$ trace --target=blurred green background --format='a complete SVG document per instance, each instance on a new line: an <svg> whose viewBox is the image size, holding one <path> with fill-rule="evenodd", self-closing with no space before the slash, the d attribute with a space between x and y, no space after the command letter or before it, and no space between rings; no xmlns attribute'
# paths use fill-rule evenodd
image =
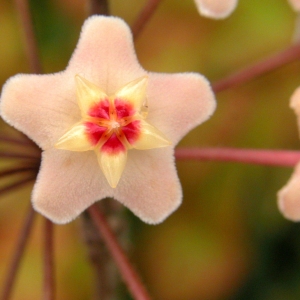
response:
<svg viewBox="0 0 300 300"><path fill-rule="evenodd" d="M154 299L179 300L300 300L300 226L284 219L277 210L276 193L287 181L293 169L215 162L176 162L183 187L184 197L182 206L162 224L155 226L144 224L128 211L132 232L132 259ZM136 42L136 51L142 66L149 71L162 72L174 72L193 71L202 73L213 82L234 71L260 60L289 46L293 37L296 15L286 0L241 0L235 12L226 20L214 21L199 16L192 0L164 0L154 16ZM290 96L300 83L300 62L297 61L243 85L217 94L218 108L210 120L188 134L178 146L203 146L281 149L299 149L299 142L295 116L288 106ZM46 73L56 72L64 69L76 44L82 24L86 16L84 0L35 0L30 1L37 33L42 63ZM83 300L92 298L92 273L86 258L86 250L79 233L78 220L67 225L55 227L56 232L57 300ZM29 67L26 59L20 26L13 0L0 0L0 81L1 87L7 78L17 73L29 73ZM29 202L32 185L4 196L0 203L0 282L2 282ZM42 242L41 219L39 215L22 264L13 299L22 300L40 299L42 279ZM131 25L145 1L135 0L111 0L110 4L111 14L122 17ZM1 122L1 131L6 132L9 128Z"/></svg>

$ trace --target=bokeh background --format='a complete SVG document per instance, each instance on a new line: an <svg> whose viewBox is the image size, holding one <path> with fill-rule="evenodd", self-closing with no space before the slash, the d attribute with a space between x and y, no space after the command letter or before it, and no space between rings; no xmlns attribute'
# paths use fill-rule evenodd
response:
<svg viewBox="0 0 300 300"><path fill-rule="evenodd" d="M300 300L300 225L285 220L277 210L276 193L286 182L292 172L291 168L261 166L216 162L187 162L179 161L177 165L184 193L182 206L161 225L151 226L143 223L129 212L127 213L131 229L131 257L154 299L176 300ZM235 12L227 20L213 21L199 16L192 0L164 0L154 16L136 42L136 51L142 66L148 70L158 72L180 72L189 71L200 72L213 82L235 71L262 59L287 47L292 43L297 15L290 7L287 0L241 0ZM300 83L300 63L297 61L250 82L217 94L218 109L211 119L188 134L178 146L204 146L273 149L300 149L295 116L288 106L290 96ZM76 44L82 24L86 16L85 1L79 0L30 0L43 67L46 74L64 69ZM86 300L92 297L92 272L86 257L86 250L79 232L78 220L67 225L55 226L57 300ZM17 73L29 73L29 67L25 55L22 35L13 0L0 0L0 86L9 77ZM0 282L2 282L26 211L29 204L32 185L0 197ZM42 269L42 218L38 216L19 274L13 299L19 300L40 299L43 276ZM131 0L110 0L111 14L121 17L131 25L145 1ZM1 132L12 132L2 121Z"/></svg>

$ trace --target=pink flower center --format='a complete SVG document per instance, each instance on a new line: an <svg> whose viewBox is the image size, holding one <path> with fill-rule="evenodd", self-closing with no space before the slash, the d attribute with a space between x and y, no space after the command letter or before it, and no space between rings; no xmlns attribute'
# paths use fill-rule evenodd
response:
<svg viewBox="0 0 300 300"><path fill-rule="evenodd" d="M137 140L140 134L140 121L136 119L135 114L136 112L132 104L127 101L116 99L111 100L107 99L92 106L87 114L91 117L85 122L87 136L93 146L98 146L101 150L112 154L116 154L122 151L126 151L127 148Z"/></svg>

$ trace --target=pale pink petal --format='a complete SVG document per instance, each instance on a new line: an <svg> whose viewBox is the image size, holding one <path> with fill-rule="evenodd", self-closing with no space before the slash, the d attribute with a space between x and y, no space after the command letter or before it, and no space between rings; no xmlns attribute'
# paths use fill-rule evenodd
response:
<svg viewBox="0 0 300 300"><path fill-rule="evenodd" d="M119 183L114 192L114 197L126 206L136 215L145 222L152 224L160 223L167 217L181 204L182 198L182 193L174 162L173 149L169 147L164 148L148 150L143 151L135 150L128 151L128 159L126 167Z"/></svg>
<svg viewBox="0 0 300 300"><path fill-rule="evenodd" d="M53 222L61 224L69 222L75 218L87 208L96 201L102 199L107 196L112 196L112 190L99 167L94 151L80 152L75 152L52 149L43 152L43 156L42 165L33 191L32 200L34 208Z"/></svg>
<svg viewBox="0 0 300 300"><path fill-rule="evenodd" d="M279 209L284 216L288 219L295 221L300 221L300 163L298 163L292 176L288 182L278 193L278 203Z"/></svg>
<svg viewBox="0 0 300 300"><path fill-rule="evenodd" d="M288 1L292 7L295 11L300 12L300 0L288 0Z"/></svg>
<svg viewBox="0 0 300 300"><path fill-rule="evenodd" d="M297 120L298 128L300 128L300 87L296 89L291 98L290 105L290 106L294 111L297 117Z"/></svg>
<svg viewBox="0 0 300 300"><path fill-rule="evenodd" d="M214 18L217 19L221 19L225 18L231 14L236 7L238 3L238 0L195 0L196 5L200 14L206 17Z"/></svg>
<svg viewBox="0 0 300 300"><path fill-rule="evenodd" d="M216 102L209 83L203 76L195 73L169 74L149 73L149 87L147 92L149 111L147 118L147 122L160 130L168 139L172 141L174 147L183 136L187 134L191 129L207 120L215 110Z"/></svg>
<svg viewBox="0 0 300 300"><path fill-rule="evenodd" d="M1 95L0 114L5 121L27 135L37 143L42 149L46 149L54 145L57 141L65 132L70 127L80 120L80 111L76 100L75 77L65 72L47 75L17 75L8 80L4 86Z"/></svg>
<svg viewBox="0 0 300 300"><path fill-rule="evenodd" d="M132 40L132 36L128 26L125 22L118 18L114 17L104 18L106 17L92 16L84 24L78 44L69 63L68 69L74 73L79 75L98 86L109 95L112 95L131 81L146 75L146 71L142 69L138 62L136 57Z"/></svg>

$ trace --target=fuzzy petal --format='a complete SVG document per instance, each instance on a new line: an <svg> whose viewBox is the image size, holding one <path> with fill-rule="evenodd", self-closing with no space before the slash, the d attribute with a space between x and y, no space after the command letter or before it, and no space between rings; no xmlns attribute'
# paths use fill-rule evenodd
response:
<svg viewBox="0 0 300 300"><path fill-rule="evenodd" d="M73 127L61 137L55 145L56 149L61 149L73 151L85 151L93 149L94 147L91 142L91 141L88 140L86 133L86 126L84 123L80 122L76 124Z"/></svg>
<svg viewBox="0 0 300 300"><path fill-rule="evenodd" d="M169 146L171 145L171 142L156 128L151 125L145 121L141 119L140 121L141 131L139 138L132 144L133 148L141 150L157 148Z"/></svg>
<svg viewBox="0 0 300 300"><path fill-rule="evenodd" d="M236 7L238 3L238 0L195 0L196 5L200 14L206 17L217 19L222 19L228 17L233 11Z"/></svg>
<svg viewBox="0 0 300 300"><path fill-rule="evenodd" d="M296 89L291 98L290 105L290 106L294 111L297 117L297 120L298 128L300 128L300 87Z"/></svg>
<svg viewBox="0 0 300 300"><path fill-rule="evenodd" d="M207 120L212 114L216 107L216 102L209 83L205 77L195 73L169 74L150 73L149 78L148 98L149 110L147 121L162 132L172 143L174 147L181 138L189 132L193 128Z"/></svg>
<svg viewBox="0 0 300 300"><path fill-rule="evenodd" d="M128 153L128 161L122 177L114 193L114 198L117 199L126 206L137 216L145 222L152 224L156 224L161 222L173 212L181 204L182 198L182 193L174 162L173 149L170 147L160 149L156 149L141 151L131 149Z"/></svg>
<svg viewBox="0 0 300 300"><path fill-rule="evenodd" d="M127 151L120 151L117 153L110 153L103 151L99 150L101 151L97 151L98 162L109 184L113 189L117 186L125 167L127 159Z"/></svg>
<svg viewBox="0 0 300 300"><path fill-rule="evenodd" d="M293 221L300 221L300 183L299 185L300 179L300 163L298 163L292 176L288 182L278 193L278 203L279 209L284 216L288 219L292 220Z"/></svg>
<svg viewBox="0 0 300 300"><path fill-rule="evenodd" d="M98 86L97 86L90 82L86 79L78 75L75 76L76 81L77 95L79 106L81 110L82 116L85 117L90 109L96 104L109 98L108 97Z"/></svg>
<svg viewBox="0 0 300 300"><path fill-rule="evenodd" d="M292 7L296 12L300 12L300 0L288 0L288 1Z"/></svg>
<svg viewBox="0 0 300 300"><path fill-rule="evenodd" d="M12 126L24 133L36 142L42 149L46 149L54 145L61 136L65 133L66 129L70 127L80 120L80 111L76 100L74 76L65 72L48 75L17 75L8 80L3 89L1 97L0 113L4 120Z"/></svg>
<svg viewBox="0 0 300 300"><path fill-rule="evenodd" d="M71 221L96 201L112 195L112 190L109 186L102 172L99 167L94 151L80 152L63 151L54 149L43 151L42 165L33 191L32 200L34 208L43 215L55 223L63 224Z"/></svg>
<svg viewBox="0 0 300 300"><path fill-rule="evenodd" d="M129 82L146 75L146 72L142 68L138 62L135 53L131 33L126 23L118 17L108 17L91 16L84 24L78 44L69 63L68 69L74 73L79 75L87 79L94 84L100 87L109 96L114 94Z"/></svg>

